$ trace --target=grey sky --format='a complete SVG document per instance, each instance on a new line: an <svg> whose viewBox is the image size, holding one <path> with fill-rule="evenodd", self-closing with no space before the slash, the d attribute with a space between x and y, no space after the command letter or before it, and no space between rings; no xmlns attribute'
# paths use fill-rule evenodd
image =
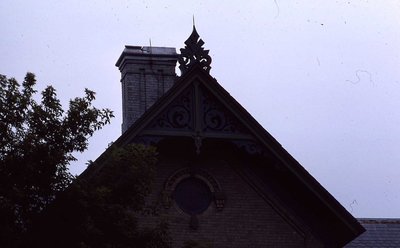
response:
<svg viewBox="0 0 400 248"><path fill-rule="evenodd" d="M108 145L120 135L121 113L121 96L118 70L114 65L125 45L149 45L150 37L153 46L167 46L181 48L192 29L192 16L195 15L197 29L213 59L211 74L332 194L356 217L400 217L400 14L400 1L286 1L278 0L248 1L127 1L45 1L1 0L0 5L0 73L22 80L27 70L37 74L39 90L52 83L66 108L68 99L83 94L83 89L87 87L97 92L96 106L112 108L117 116L110 125L92 137L89 151L77 156L81 160L70 169L76 174L84 170L86 160L95 160Z"/></svg>

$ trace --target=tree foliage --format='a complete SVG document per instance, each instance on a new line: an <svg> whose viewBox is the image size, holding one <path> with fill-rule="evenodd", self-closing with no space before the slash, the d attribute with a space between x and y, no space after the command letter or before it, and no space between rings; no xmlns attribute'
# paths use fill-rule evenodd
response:
<svg viewBox="0 0 400 248"><path fill-rule="evenodd" d="M14 245L30 227L32 221L49 203L53 201L57 193L63 191L71 182L73 177L68 170L69 163L75 159L71 153L78 151L83 152L88 146L88 139L94 132L110 122L114 114L108 109L98 109L92 106L96 93L85 88L85 96L70 100L68 110L64 111L53 87L49 86L41 92L41 102L36 102L35 97L36 93L35 86L36 82L34 74L28 72L21 86L15 79L0 75L0 222L0 246L5 247Z"/></svg>
<svg viewBox="0 0 400 248"><path fill-rule="evenodd" d="M42 247L97 247L101 248L112 247L131 247L156 248L169 247L169 238L166 223L161 223L153 229L143 229L138 227L137 215L142 213L145 203L145 198L150 191L150 187L154 174L154 166L156 162L156 152L154 148L141 145L129 145L122 148L117 148L109 152L105 162L89 166L88 171L75 180L69 188L58 196L53 204L44 212L43 217L36 222L27 246Z"/></svg>

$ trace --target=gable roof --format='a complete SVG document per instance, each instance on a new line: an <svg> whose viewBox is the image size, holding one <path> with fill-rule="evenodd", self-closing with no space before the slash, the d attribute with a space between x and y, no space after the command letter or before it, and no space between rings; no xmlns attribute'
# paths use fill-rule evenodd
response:
<svg viewBox="0 0 400 248"><path fill-rule="evenodd" d="M337 246L342 246L349 242L362 233L364 229L336 200L333 196L328 193L276 140L212 77L204 71L200 64L194 64L184 75L179 78L171 89L166 93L151 107L123 134L111 145L119 147L131 143L140 135L148 129L150 124L158 117L186 90L191 87L203 87L212 96L244 126L251 136L279 161L279 170L283 171L275 187L267 187L266 181L273 181L266 173L250 171L251 169L244 173L258 178L258 180L252 180L256 186L267 195L274 191L279 191L279 199L283 205L290 206L292 209L289 215L297 215L311 228L315 235ZM100 168L103 160L107 158L107 153L111 148L102 154L83 174L90 174ZM181 134L194 137L196 130L189 130ZM171 131L170 135L180 135Z"/></svg>

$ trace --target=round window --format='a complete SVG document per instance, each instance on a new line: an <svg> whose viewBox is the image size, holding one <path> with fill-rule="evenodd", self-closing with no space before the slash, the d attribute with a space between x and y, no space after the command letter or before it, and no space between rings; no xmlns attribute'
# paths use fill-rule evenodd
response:
<svg viewBox="0 0 400 248"><path fill-rule="evenodd" d="M173 195L176 202L179 207L185 212L191 215L199 214L205 211L209 206L212 200L212 194L207 184L202 180L195 177L186 178L179 182L174 191Z"/></svg>

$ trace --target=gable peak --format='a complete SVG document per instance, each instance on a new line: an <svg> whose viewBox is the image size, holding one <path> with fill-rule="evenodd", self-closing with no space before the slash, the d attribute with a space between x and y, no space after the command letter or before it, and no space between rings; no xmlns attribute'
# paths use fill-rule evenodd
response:
<svg viewBox="0 0 400 248"><path fill-rule="evenodd" d="M200 37L193 22L193 30L191 34L188 39L184 42L186 47L180 49L181 54L179 56L178 61L180 65L179 68L181 70L182 76L193 64L200 64L202 69L209 73L211 67L210 65L212 60L209 54L209 50L206 50L203 48L204 42Z"/></svg>

